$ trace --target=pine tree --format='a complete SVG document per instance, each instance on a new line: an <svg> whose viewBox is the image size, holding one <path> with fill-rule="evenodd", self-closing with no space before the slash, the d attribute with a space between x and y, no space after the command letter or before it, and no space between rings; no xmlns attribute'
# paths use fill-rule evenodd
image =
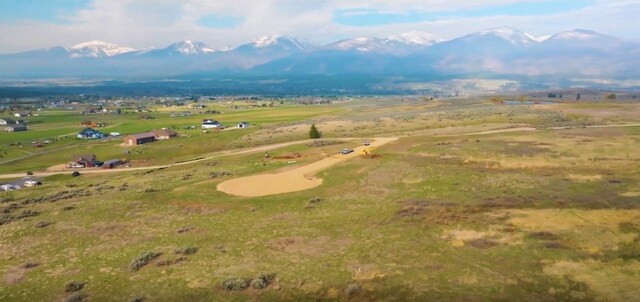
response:
<svg viewBox="0 0 640 302"><path fill-rule="evenodd" d="M317 139L321 137L321 134L316 127L315 124L312 124L309 131L309 137L312 139Z"/></svg>

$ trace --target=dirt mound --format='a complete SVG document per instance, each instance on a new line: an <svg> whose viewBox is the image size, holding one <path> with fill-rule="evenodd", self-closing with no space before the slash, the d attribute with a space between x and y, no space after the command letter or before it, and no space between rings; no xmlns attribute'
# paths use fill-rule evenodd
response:
<svg viewBox="0 0 640 302"><path fill-rule="evenodd" d="M357 157L365 147L362 146L355 149L352 153L344 155L338 154L332 156L310 164L279 173L257 175L232 179L218 184L217 190L233 195L247 197L255 197L307 190L318 186L322 184L322 179L313 177L314 174L340 162ZM377 147L396 140L398 138L378 138L371 143L371 147Z"/></svg>

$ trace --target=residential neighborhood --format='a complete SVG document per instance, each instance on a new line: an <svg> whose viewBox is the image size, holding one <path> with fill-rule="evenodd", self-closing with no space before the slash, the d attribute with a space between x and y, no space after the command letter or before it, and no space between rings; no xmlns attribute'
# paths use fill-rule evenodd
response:
<svg viewBox="0 0 640 302"><path fill-rule="evenodd" d="M77 138L80 139L97 139L104 138L105 134L92 128L85 128L77 134Z"/></svg>

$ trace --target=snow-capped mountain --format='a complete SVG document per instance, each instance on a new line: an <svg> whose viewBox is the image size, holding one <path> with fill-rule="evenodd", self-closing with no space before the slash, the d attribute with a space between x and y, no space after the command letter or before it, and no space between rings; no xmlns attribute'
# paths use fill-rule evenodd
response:
<svg viewBox="0 0 640 302"><path fill-rule="evenodd" d="M136 51L135 49L127 47L122 47L112 43L107 43L100 41L95 40L93 41L85 42L73 46L68 49L69 56L73 58L85 58L89 57L93 58L110 57L130 52Z"/></svg>
<svg viewBox="0 0 640 302"><path fill-rule="evenodd" d="M388 40L406 44L411 45L430 46L434 44L439 43L443 41L442 39L432 34L428 33L415 31L410 31L412 32L407 32L389 36L387 38Z"/></svg>
<svg viewBox="0 0 640 302"><path fill-rule="evenodd" d="M324 49L331 50L348 51L369 52L390 54L405 55L430 46L440 42L440 39L430 34L415 32L408 32L383 38L375 37L360 37L347 39L335 42L324 46Z"/></svg>
<svg viewBox="0 0 640 302"><path fill-rule="evenodd" d="M306 46L295 38L279 35L273 35L271 36L264 36L253 40L249 45L255 48L264 48L278 45L286 47L293 47L291 48L302 50L306 48Z"/></svg>
<svg viewBox="0 0 640 302"><path fill-rule="evenodd" d="M448 74L508 74L521 76L526 75L583 75L593 76L640 75L633 67L640 64L640 45L586 30L575 30L558 33L547 37L536 37L514 28L502 26L479 31L454 39L444 41L430 34L416 31L381 37L362 37L346 39L320 46L312 46L291 37L278 35L261 37L231 49L217 50L204 43L189 40L174 43L162 48L139 50L98 41L85 42L68 48L56 47L0 56L0 78L88 76L121 77L168 76L190 74L239 74L248 75L313 74L352 74L388 76Z"/></svg>
<svg viewBox="0 0 640 302"><path fill-rule="evenodd" d="M202 42L187 40L184 41L176 42L163 49L166 53L171 54L190 55L212 53L216 51L206 44Z"/></svg>
<svg viewBox="0 0 640 302"><path fill-rule="evenodd" d="M602 37L603 35L596 33L597 32L581 29L577 29L575 30L562 32L551 36L549 39L554 40L593 40Z"/></svg>
<svg viewBox="0 0 640 302"><path fill-rule="evenodd" d="M500 39L508 42L513 45L520 45L533 44L538 42L532 38L532 36L512 27L504 26L483 30L466 36L459 39L471 41L475 41L489 38L490 39Z"/></svg>
<svg viewBox="0 0 640 302"><path fill-rule="evenodd" d="M308 48L306 44L301 42L295 38L281 35L274 35L270 36L265 36L254 39L249 43L238 46L232 51L245 52L255 52L280 51L292 53L302 51Z"/></svg>

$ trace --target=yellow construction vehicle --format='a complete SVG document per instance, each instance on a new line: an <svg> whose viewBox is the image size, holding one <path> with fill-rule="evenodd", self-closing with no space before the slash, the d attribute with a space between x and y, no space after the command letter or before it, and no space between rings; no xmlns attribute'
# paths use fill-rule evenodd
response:
<svg viewBox="0 0 640 302"><path fill-rule="evenodd" d="M370 158L370 159L374 158L375 154L375 148L373 147L366 147L361 150L361 156Z"/></svg>

